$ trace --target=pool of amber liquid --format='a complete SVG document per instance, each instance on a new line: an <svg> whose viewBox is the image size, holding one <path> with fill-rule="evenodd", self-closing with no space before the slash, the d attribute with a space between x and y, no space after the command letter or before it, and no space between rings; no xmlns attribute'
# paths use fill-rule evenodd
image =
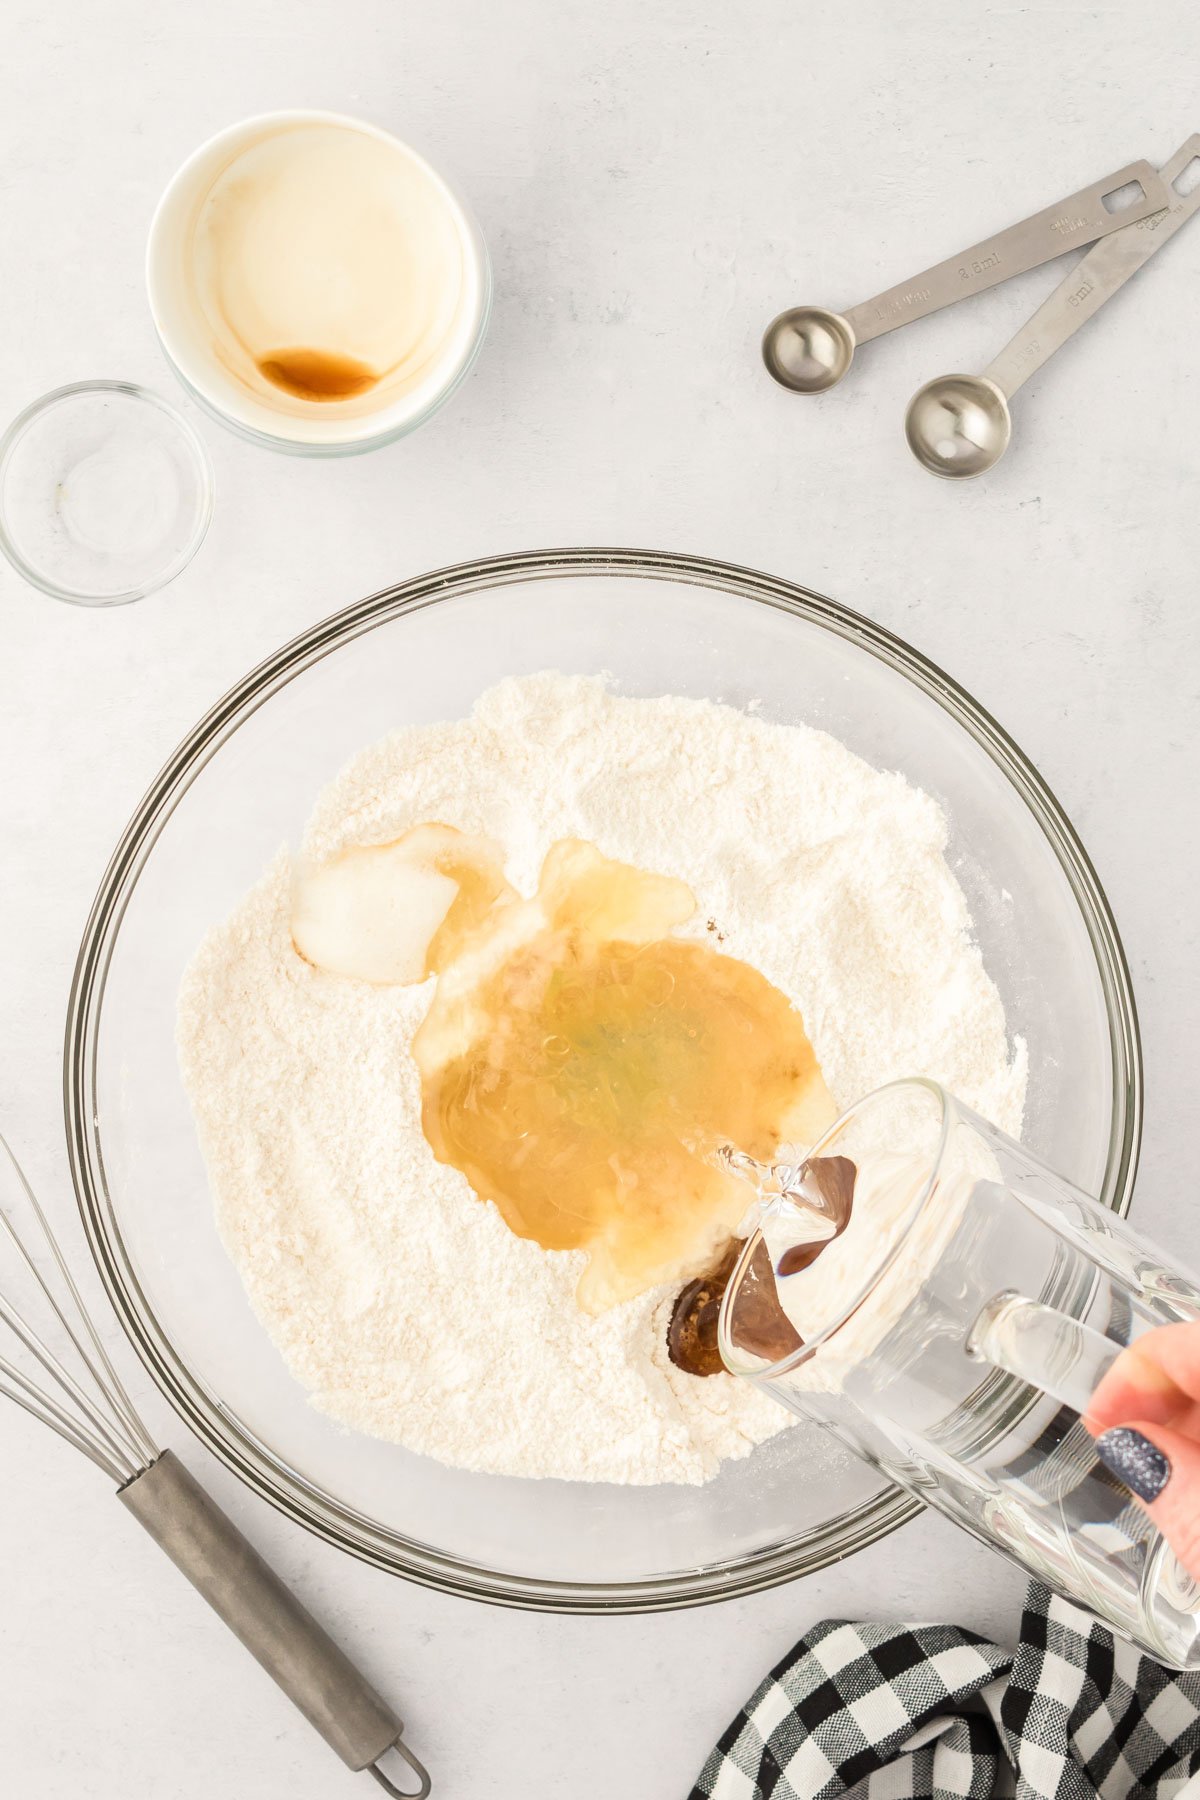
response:
<svg viewBox="0 0 1200 1800"><path fill-rule="evenodd" d="M590 1261L577 1290L581 1304L594 1313L656 1285L698 1275L726 1245L747 1211L747 1187L716 1159L723 1144L768 1161L783 1141L811 1143L835 1114L799 1012L758 970L700 940L671 935L696 909L686 884L612 861L581 840L565 840L551 848L533 901L505 898L441 968L433 1002L412 1046L422 1079L422 1127L437 1158L461 1171L477 1195L495 1203L512 1231L550 1250L586 1250Z"/></svg>

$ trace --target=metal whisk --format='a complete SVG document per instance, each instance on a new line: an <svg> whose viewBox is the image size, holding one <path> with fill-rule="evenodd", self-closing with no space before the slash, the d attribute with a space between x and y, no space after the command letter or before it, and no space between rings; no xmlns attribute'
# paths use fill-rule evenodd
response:
<svg viewBox="0 0 1200 1800"><path fill-rule="evenodd" d="M403 1723L172 1453L158 1450L140 1419L98 1335L44 1213L7 1142L0 1135L0 1247L39 1316L38 1330L0 1288L0 1321L16 1344L0 1331L0 1344L22 1360L0 1352L0 1392L81 1452L115 1482L119 1498L351 1769L369 1770L382 1789L399 1800L424 1800L432 1788L427 1772L403 1743ZM390 1751L399 1756L420 1782L417 1788L398 1788L379 1765ZM29 1247L40 1240L37 1257Z"/></svg>

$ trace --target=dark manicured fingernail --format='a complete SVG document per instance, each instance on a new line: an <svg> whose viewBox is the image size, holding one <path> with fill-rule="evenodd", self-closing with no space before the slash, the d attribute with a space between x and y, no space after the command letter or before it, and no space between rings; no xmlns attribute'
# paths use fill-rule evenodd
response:
<svg viewBox="0 0 1200 1800"><path fill-rule="evenodd" d="M1151 1503L1161 1494L1171 1476L1171 1464L1166 1455L1141 1433L1129 1427L1116 1427L1105 1432L1096 1440L1095 1449L1101 1461L1141 1500Z"/></svg>

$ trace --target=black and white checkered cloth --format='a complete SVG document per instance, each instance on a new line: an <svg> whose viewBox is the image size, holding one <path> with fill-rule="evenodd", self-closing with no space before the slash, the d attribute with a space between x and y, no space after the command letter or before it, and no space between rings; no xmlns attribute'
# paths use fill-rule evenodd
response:
<svg viewBox="0 0 1200 1800"><path fill-rule="evenodd" d="M723 1735L702 1772L689 1800L834 1800L854 1789L870 1800L979 1800L998 1794L1033 1800L1178 1800L1191 1777L1200 1800L1200 1675L1173 1675L1037 1583L1029 1591L1017 1652L1006 1651L967 1630L946 1625L888 1626L830 1621L818 1626L772 1671Z"/></svg>

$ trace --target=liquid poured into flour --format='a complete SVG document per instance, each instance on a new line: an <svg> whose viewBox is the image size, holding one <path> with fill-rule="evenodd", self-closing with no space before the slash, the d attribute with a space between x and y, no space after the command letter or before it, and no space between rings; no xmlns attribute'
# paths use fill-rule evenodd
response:
<svg viewBox="0 0 1200 1800"><path fill-rule="evenodd" d="M592 845L572 838L555 843L545 859L535 897L523 900L504 881L498 848L428 824L390 845L353 849L300 883L293 915L293 938L302 955L333 972L383 980L438 978L430 1009L411 1046L422 1080L422 1127L436 1158L464 1174L476 1195L494 1202L511 1230L549 1250L586 1250L590 1259L577 1289L580 1304L593 1314L662 1283L690 1279L729 1241L747 1207L746 1188L714 1154L728 1142L764 1160L786 1139L814 1140L835 1112L798 1010L758 970L701 942L671 935L697 908L687 884L607 859Z"/></svg>
<svg viewBox="0 0 1200 1800"><path fill-rule="evenodd" d="M198 946L179 995L179 1059L211 1182L219 1230L265 1333L322 1416L456 1469L517 1478L628 1484L701 1483L785 1427L788 1414L749 1382L687 1374L669 1358L666 1327L682 1281L592 1316L576 1300L586 1254L548 1251L515 1234L454 1167L436 1160L422 1131L422 1084L411 1046L429 1011L428 940L456 891L410 842L402 860L423 870L425 944L409 942L403 984L310 969L293 948L296 857L280 856ZM568 837L595 843L627 864L680 876L701 901L702 915L671 934L748 962L799 1008L828 1085L841 1105L903 1074L929 1073L1011 1134L1019 1136L1026 1067L1023 1048L1006 1041L1004 1012L975 941L967 902L946 862L947 822L935 803L895 774L874 770L824 733L678 695L629 699L590 679L543 671L489 689L466 717L406 725L361 752L314 801L301 859L332 882L349 845L396 845L418 820L451 820L469 829L443 842L460 857L495 858L521 896L533 895L548 850ZM842 1453L804 1430L773 1453L810 1488L829 1478ZM702 1518L703 1500L671 1516ZM325 343L313 334L271 341Z"/></svg>

